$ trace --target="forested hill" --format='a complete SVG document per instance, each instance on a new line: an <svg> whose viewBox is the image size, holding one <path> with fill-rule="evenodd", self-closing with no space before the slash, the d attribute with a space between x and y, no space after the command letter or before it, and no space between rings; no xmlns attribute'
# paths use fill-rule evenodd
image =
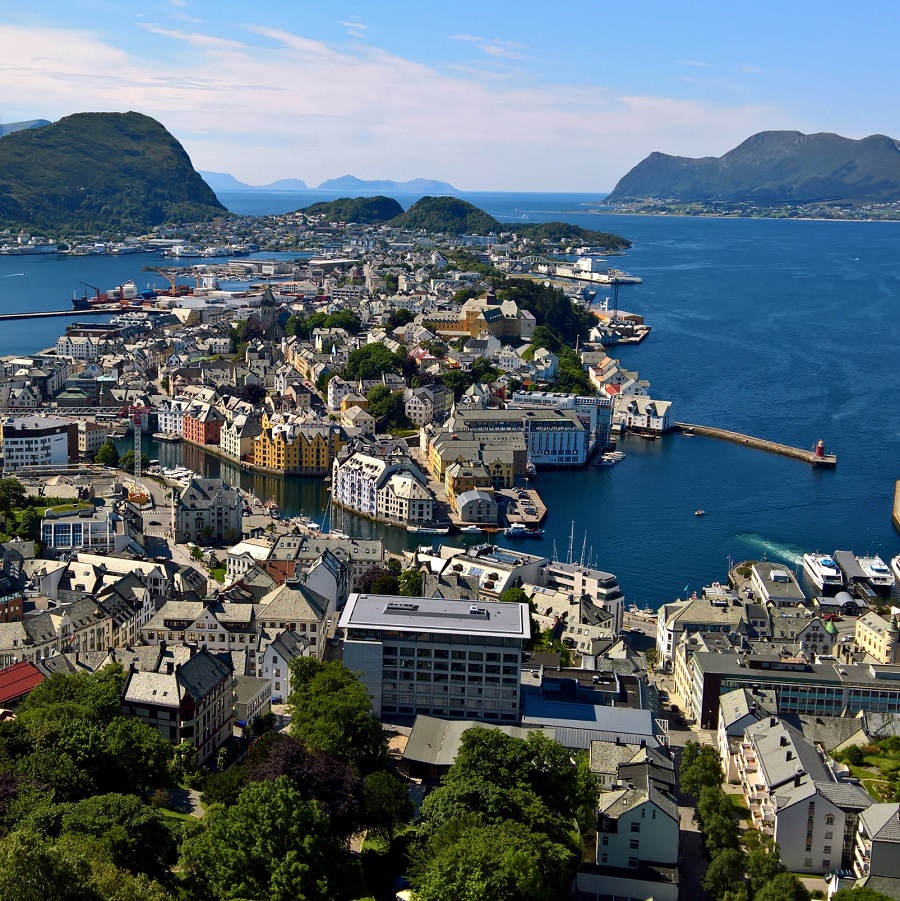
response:
<svg viewBox="0 0 900 901"><path fill-rule="evenodd" d="M196 171L181 144L156 120L135 112L121 113L79 113L40 128L21 130L0 139L0 226L67 234L75 232L108 233L122 231L140 231L167 221L205 221L228 213Z"/></svg>
<svg viewBox="0 0 900 901"><path fill-rule="evenodd" d="M807 135L792 131L769 131L754 135L721 157L689 158L652 153L623 177L607 199L612 202L660 199L686 203L718 201L751 201L770 204L799 204L837 201L860 202L888 202L900 199L900 149L894 139L876 134L857 141L829 133Z"/></svg>
<svg viewBox="0 0 900 901"><path fill-rule="evenodd" d="M351 222L363 225L384 223L403 213L403 208L395 199L383 196L370 197L340 198L333 201L315 203L301 211L311 216L322 216L329 221Z"/></svg>
<svg viewBox="0 0 900 901"><path fill-rule="evenodd" d="M486 212L468 202L455 197L433 197L425 196L415 203L407 210L390 221L390 226L415 230L422 229L432 233L443 232L453 234L476 234L499 233L502 229L501 224Z"/></svg>

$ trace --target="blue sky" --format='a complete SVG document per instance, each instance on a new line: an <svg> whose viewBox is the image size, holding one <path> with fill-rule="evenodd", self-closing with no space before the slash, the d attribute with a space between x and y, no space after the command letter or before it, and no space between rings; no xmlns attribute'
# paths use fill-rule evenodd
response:
<svg viewBox="0 0 900 901"><path fill-rule="evenodd" d="M878 132L900 137L896 39L900 31L900 2L875 0L856 5L820 0L760 0L751 4L650 0L638 3L588 2L356 2L160 0L153 4L131 0L45 0L40 4L0 5L0 113L5 121L62 116L85 110L136 110L157 118L182 142L197 168L228 172L254 185L294 176L312 185L349 172L363 178L437 178L467 190L604 191L652 150L688 156L719 155L761 129L831 131L857 138Z"/></svg>

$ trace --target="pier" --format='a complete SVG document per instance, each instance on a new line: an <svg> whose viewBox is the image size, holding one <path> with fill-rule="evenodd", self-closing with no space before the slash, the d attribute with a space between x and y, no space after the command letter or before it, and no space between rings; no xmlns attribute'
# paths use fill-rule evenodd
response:
<svg viewBox="0 0 900 901"><path fill-rule="evenodd" d="M900 480L895 483L894 499L893 503L892 518L894 526L900 532Z"/></svg>
<svg viewBox="0 0 900 901"><path fill-rule="evenodd" d="M123 308L118 305L107 308L91 308L83 310L37 311L0 314L0 321L62 317L79 317L86 316L107 315L122 312Z"/></svg>
<svg viewBox="0 0 900 901"><path fill-rule="evenodd" d="M698 435L722 439L734 443L777 454L806 462L815 467L834 468L837 463L837 456L833 454L826 454L794 447L747 435L723 429L686 423L675 423L676 429L683 433L688 432ZM895 496L895 523L897 514L897 502Z"/></svg>

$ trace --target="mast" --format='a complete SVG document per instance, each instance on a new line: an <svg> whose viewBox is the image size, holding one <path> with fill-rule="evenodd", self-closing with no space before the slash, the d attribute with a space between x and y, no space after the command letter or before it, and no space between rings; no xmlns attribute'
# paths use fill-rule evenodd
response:
<svg viewBox="0 0 900 901"><path fill-rule="evenodd" d="M581 560L580 565L583 566L585 565L585 557L587 545L587 533L585 530L582 549L581 554Z"/></svg>
<svg viewBox="0 0 900 901"><path fill-rule="evenodd" d="M574 519L571 525L570 537L568 547L567 564L571 565L573 561L573 553L574 531Z"/></svg>

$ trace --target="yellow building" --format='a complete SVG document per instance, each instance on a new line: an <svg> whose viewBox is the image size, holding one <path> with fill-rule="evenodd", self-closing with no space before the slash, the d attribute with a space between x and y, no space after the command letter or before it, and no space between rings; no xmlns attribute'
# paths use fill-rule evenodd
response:
<svg viewBox="0 0 900 901"><path fill-rule="evenodd" d="M271 422L267 414L261 421L262 433L253 439L253 465L287 474L304 475L321 475L329 473L334 458L346 443L346 437L340 425L311 425L288 422Z"/></svg>
<svg viewBox="0 0 900 901"><path fill-rule="evenodd" d="M880 664L895 664L900 662L900 629L893 618L885 618L874 612L870 612L859 618L856 623L854 637L855 643L867 654Z"/></svg>
<svg viewBox="0 0 900 901"><path fill-rule="evenodd" d="M456 498L462 493L476 489L481 489L493 494L494 488L490 472L483 464L475 463L471 464L453 463L445 469L444 483L447 498L453 509L457 509Z"/></svg>
<svg viewBox="0 0 900 901"><path fill-rule="evenodd" d="M437 479L444 481L448 467L454 464L470 465L476 463L483 465L490 475L494 489L513 487L515 477L526 475L527 454L524 436L506 433L501 437L496 435L489 437L479 433L477 437L471 438L475 433L471 432L460 435L440 430L427 444L427 457L429 469Z"/></svg>

